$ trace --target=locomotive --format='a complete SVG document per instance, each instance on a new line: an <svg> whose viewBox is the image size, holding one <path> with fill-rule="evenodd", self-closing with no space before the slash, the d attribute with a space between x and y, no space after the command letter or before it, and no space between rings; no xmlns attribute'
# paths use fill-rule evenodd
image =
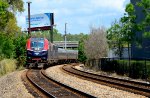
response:
<svg viewBox="0 0 150 98"><path fill-rule="evenodd" d="M26 61L26 66L28 69L30 65L31 66L38 67L40 65L44 65L42 66L49 65L55 63L60 63L66 61L73 62L77 60L78 58L78 50L70 50L58 48L58 46L53 44L54 43L49 42L46 38L36 38L36 37L34 38L32 37L28 39L26 45L26 52L27 56Z"/></svg>

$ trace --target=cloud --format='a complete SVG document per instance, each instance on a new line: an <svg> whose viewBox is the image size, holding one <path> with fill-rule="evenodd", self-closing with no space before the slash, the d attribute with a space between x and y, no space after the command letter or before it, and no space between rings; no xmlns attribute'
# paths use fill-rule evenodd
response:
<svg viewBox="0 0 150 98"><path fill-rule="evenodd" d="M26 23L25 18L26 17L21 14L17 14L16 16L17 18L17 22L19 26L23 29L26 28L26 24L24 23Z"/></svg>
<svg viewBox="0 0 150 98"><path fill-rule="evenodd" d="M124 13L125 3L129 2L129 0L31 0L31 15L36 14L42 13L53 12L55 16L55 23L57 26L56 28L61 32L63 33L64 31L64 23L67 22L68 24L68 30L73 33L88 32L89 26L91 24L99 25L103 25L107 27L109 26L109 24L117 18L122 17L120 16ZM24 28L26 24L25 23L25 16L27 16L27 0L24 0L25 3L24 4L25 12L19 15L17 14L18 25Z"/></svg>
<svg viewBox="0 0 150 98"><path fill-rule="evenodd" d="M91 1L91 6L98 8L104 8L107 9L105 8L110 9L115 9L119 11L123 11L124 9L124 2L127 0L91 0L90 3Z"/></svg>

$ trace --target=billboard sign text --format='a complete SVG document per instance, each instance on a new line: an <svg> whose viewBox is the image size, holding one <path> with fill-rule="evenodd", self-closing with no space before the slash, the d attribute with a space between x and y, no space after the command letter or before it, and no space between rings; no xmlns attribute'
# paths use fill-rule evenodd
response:
<svg viewBox="0 0 150 98"><path fill-rule="evenodd" d="M30 18L30 24L31 28L42 27L52 26L51 25L51 15L50 14L52 13L43 13L45 14L41 14L31 15ZM28 29L28 24L29 24L28 20L28 16L26 16L26 25Z"/></svg>

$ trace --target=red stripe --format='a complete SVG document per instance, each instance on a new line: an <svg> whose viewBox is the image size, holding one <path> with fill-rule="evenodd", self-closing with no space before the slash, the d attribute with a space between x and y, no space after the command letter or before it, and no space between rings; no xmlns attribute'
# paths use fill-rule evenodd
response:
<svg viewBox="0 0 150 98"><path fill-rule="evenodd" d="M27 41L26 45L26 49L29 50L31 50L31 40L30 37Z"/></svg>
<svg viewBox="0 0 150 98"><path fill-rule="evenodd" d="M48 50L49 48L49 43L47 39L44 39L44 50Z"/></svg>

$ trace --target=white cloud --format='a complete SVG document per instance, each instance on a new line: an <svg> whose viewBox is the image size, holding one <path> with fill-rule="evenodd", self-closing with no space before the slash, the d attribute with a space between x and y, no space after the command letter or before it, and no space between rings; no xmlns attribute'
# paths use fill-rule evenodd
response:
<svg viewBox="0 0 150 98"><path fill-rule="evenodd" d="M57 27L60 32L64 32L63 27L64 29L64 23L68 21L68 25L70 25L70 31L77 32L81 32L79 31L85 32L83 31L88 30L89 25L92 23L93 24L99 25L97 21L98 20L103 21L102 23L106 24L107 23L112 23L110 22L115 20L113 19L120 17L124 12L124 3L125 1L127 2L128 0L29 0L32 2L31 5L31 15L35 14L51 12L54 12L55 16L55 21L58 26ZM19 16L17 16L18 24L24 28L26 24L25 23L25 16L27 16L27 0L24 0L25 4L24 6L25 8L25 12ZM85 28L86 26L87 28ZM104 20L101 20L102 19ZM75 28L77 29L74 29ZM74 31L75 30L77 31Z"/></svg>
<svg viewBox="0 0 150 98"><path fill-rule="evenodd" d="M26 25L25 16L22 15L22 14L18 14L16 15L17 19L17 22L20 27L25 28L26 28Z"/></svg>
<svg viewBox="0 0 150 98"><path fill-rule="evenodd" d="M117 11L118 10L119 11L123 11L124 9L124 2L127 0L90 0L90 6L94 8L99 8L108 9L106 10L111 9L115 9Z"/></svg>

